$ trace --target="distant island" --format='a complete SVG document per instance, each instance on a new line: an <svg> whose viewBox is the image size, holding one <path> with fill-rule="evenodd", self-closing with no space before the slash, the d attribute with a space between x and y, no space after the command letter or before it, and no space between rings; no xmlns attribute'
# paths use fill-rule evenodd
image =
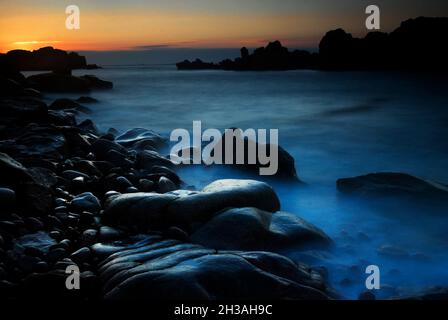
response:
<svg viewBox="0 0 448 320"><path fill-rule="evenodd" d="M209 69L243 71L284 70L310 69L315 70L448 70L448 47L446 43L446 36L448 32L448 18L420 17L403 21L399 27L389 34L377 31L368 33L364 38L356 38L342 29L338 29L327 32L320 42L318 54L303 50L290 51L278 41L271 42L265 47L256 48L251 55L246 47L241 48L241 56L233 60L226 59L218 63L204 62L199 59L192 61L187 60L175 64L179 70L198 70Z"/></svg>
<svg viewBox="0 0 448 320"><path fill-rule="evenodd" d="M0 65L5 66L20 71L61 71L77 69L95 69L100 68L95 64L87 64L85 57L75 52L69 52L51 47L44 47L37 50L31 51L17 49L9 51L5 54L0 54Z"/></svg>

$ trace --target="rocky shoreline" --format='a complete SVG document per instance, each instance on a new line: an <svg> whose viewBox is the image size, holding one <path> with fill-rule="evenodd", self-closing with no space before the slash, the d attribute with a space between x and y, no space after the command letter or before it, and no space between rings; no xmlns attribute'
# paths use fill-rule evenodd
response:
<svg viewBox="0 0 448 320"><path fill-rule="evenodd" d="M253 180L218 180L199 190L187 190L173 163L159 152L167 140L151 130L136 128L120 134L114 128L102 133L91 120L78 123L77 114L89 112L88 104L96 102L94 98L58 99L47 106L39 90L73 92L111 88L112 84L91 76L77 77L65 75L66 81L60 81L58 73L27 77L10 70L1 76L0 107L2 114L0 121L0 295L3 299L75 299L91 301L107 299L299 299L319 300L343 298L329 286L326 268L314 268L288 257L288 250L332 250L333 242L323 231L293 214L281 211L281 204L274 190L266 183ZM337 185L341 192L364 194L372 191L431 194L436 191L439 197L446 199L447 186L426 182L406 175L376 174L340 180ZM81 290L66 290L67 266L75 265L80 268ZM297 179L293 160L285 151L284 160L289 175ZM87 77L91 83L81 87L74 83ZM39 87L41 77L53 79ZM373 294L361 294L361 299L373 299ZM445 297L447 292L439 290L435 297ZM421 294L418 299L428 299L428 294Z"/></svg>
<svg viewBox="0 0 448 320"><path fill-rule="evenodd" d="M19 72L10 72L2 77L0 136L0 269L0 296L4 298L63 299L67 297L83 300L149 298L219 299L226 298L325 299L337 298L321 272L276 253L289 246L329 248L333 243L324 232L292 214L281 212L278 197L268 184L252 180L218 180L201 190L182 190L184 185L170 160L158 152L167 140L150 130L134 129L120 135L112 129L102 134L90 119L79 123L76 115L90 110L85 104L95 101L84 97L77 100L58 99L47 106L38 90L76 92L85 90L73 84L73 76L66 75L70 81L60 82L58 73L24 77ZM66 268L71 265L79 266L81 274L81 290L66 290ZM38 84L42 77L52 78L43 86ZM97 84L103 81L91 77Z"/></svg>

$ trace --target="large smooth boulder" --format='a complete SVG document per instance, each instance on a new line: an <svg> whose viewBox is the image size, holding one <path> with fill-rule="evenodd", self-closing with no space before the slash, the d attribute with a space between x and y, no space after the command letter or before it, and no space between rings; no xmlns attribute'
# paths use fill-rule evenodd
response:
<svg viewBox="0 0 448 320"><path fill-rule="evenodd" d="M210 248L229 250L264 250L273 251L282 250L288 247L326 247L330 246L331 242L330 238L323 232L313 225L298 217L286 212L279 212L273 213L253 208L233 208L224 211L218 214L191 235L192 242L200 244Z"/></svg>
<svg viewBox="0 0 448 320"><path fill-rule="evenodd" d="M439 199L448 200L448 187L440 183L422 179L403 173L394 173L385 172L381 173L374 173L351 178L337 179L337 187L340 192L365 196L408 196L417 199Z"/></svg>
<svg viewBox="0 0 448 320"><path fill-rule="evenodd" d="M104 259L99 270L103 291L104 298L111 300L122 299L129 300L168 299L210 300L223 299L329 299L325 284L320 274L304 265L298 265L287 258L273 253L263 252L252 252L230 251L219 252L196 245L180 242L176 240L164 240L156 236L147 236L138 241L109 244L97 244L93 246L93 253Z"/></svg>
<svg viewBox="0 0 448 320"><path fill-rule="evenodd" d="M163 194L153 193L138 193L121 195L112 199L106 206L103 219L107 223L118 225L123 224L140 228L156 227L172 225L189 226L194 223L204 222L208 220L217 212L226 208L235 207L255 207L265 211L274 212L280 209L279 199L272 188L265 183L252 180L233 180L229 179L216 181L207 186L200 192L180 190Z"/></svg>

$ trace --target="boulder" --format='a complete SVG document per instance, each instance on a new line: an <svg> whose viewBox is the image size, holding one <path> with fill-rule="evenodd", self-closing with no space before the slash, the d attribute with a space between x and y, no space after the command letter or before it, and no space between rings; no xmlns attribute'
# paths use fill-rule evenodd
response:
<svg viewBox="0 0 448 320"><path fill-rule="evenodd" d="M308 247L326 247L330 246L331 242L330 238L317 228L304 220L289 213L283 212L272 213L253 208L233 208L224 211L218 214L191 235L192 242L200 244L210 248L222 250L257 250L276 251L285 249L288 247L301 248Z"/></svg>
<svg viewBox="0 0 448 320"><path fill-rule="evenodd" d="M140 228L167 226L173 225L182 226L189 226L194 223L207 221L217 212L226 208L235 207L255 207L265 211L274 212L280 210L280 204L277 196L272 188L265 183L251 180L229 180L217 180L207 186L200 192L180 190L163 194L153 193L143 193L125 194L112 198L106 205L104 216L105 222L117 225L123 224Z"/></svg>
<svg viewBox="0 0 448 320"><path fill-rule="evenodd" d="M174 240L164 240L156 236L145 236L133 241L110 244L97 244L93 246L93 253L104 259L99 270L104 298L108 300L124 300L177 299L200 300L233 299L329 299L325 284L318 273L303 265L298 265L285 257L273 253L263 252L248 252L234 251L218 252L203 247Z"/></svg>
<svg viewBox="0 0 448 320"><path fill-rule="evenodd" d="M384 172L380 173L374 173L351 178L337 179L337 187L339 191L348 194L354 194L364 196L385 196L389 197L396 196L406 196L418 199L433 199L448 200L448 187L444 184L422 179L403 173L397 173Z"/></svg>
<svg viewBox="0 0 448 320"><path fill-rule="evenodd" d="M141 150L144 148L140 148L144 145L149 149L156 149L161 147L167 140L161 136L153 131L142 128L135 128L130 130L129 130L122 134L116 137L116 142L122 145L127 148L137 150L137 149Z"/></svg>
<svg viewBox="0 0 448 320"><path fill-rule="evenodd" d="M258 156L254 164L249 164L249 158L248 154L249 150L249 139L243 136L241 129L228 129L233 131L233 135L226 136L226 134L223 135L220 142L222 147L222 163L225 163L225 153L226 139L234 139L231 142L233 146L233 156L232 167L259 175L260 175L260 169L270 166L268 165L264 165L259 162ZM294 158L284 149L280 145L266 144L261 144L255 141L254 146L255 156L259 153L260 148L264 148L265 152L269 152L272 148L277 148L278 154L277 162L278 164L277 171L274 175L265 177L270 177L281 178L286 180L299 181L296 170ZM236 146L240 144L244 147L244 164L237 164L236 151Z"/></svg>
<svg viewBox="0 0 448 320"><path fill-rule="evenodd" d="M45 214L52 208L53 200L53 194L50 188L39 181L36 181L33 176L36 172L32 173L21 164L6 154L0 152L0 172L3 172L0 176L0 184L15 191L17 201L16 202L21 208L25 209L26 213L31 214Z"/></svg>

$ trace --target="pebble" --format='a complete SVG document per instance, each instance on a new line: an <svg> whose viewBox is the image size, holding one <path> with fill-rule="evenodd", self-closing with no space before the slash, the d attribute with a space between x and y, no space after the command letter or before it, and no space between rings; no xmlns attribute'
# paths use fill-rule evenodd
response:
<svg viewBox="0 0 448 320"><path fill-rule="evenodd" d="M115 180L117 184L120 188L125 189L133 186L132 184L126 177L122 176L118 176Z"/></svg>
<svg viewBox="0 0 448 320"><path fill-rule="evenodd" d="M32 231L36 231L41 230L44 228L44 224L37 218L33 217L27 217L29 218L25 218L25 225Z"/></svg>
<svg viewBox="0 0 448 320"><path fill-rule="evenodd" d="M71 201L71 205L75 210L80 211L87 211L95 213L100 211L101 210L101 206L99 201L97 197L90 192L86 192L77 196Z"/></svg>
<svg viewBox="0 0 448 320"><path fill-rule="evenodd" d="M175 184L169 179L165 177L161 176L158 182L158 191L161 193L165 193L176 190L177 188Z"/></svg>
<svg viewBox="0 0 448 320"><path fill-rule="evenodd" d="M58 261L59 260L63 258L66 254L66 250L62 248L56 248L54 249L49 251L47 255L47 259L52 262Z"/></svg>
<svg viewBox="0 0 448 320"><path fill-rule="evenodd" d="M77 263L81 263L84 262L89 259L91 253L89 248L87 247L83 247L76 251L71 254L70 256L73 261Z"/></svg>
<svg viewBox="0 0 448 320"><path fill-rule="evenodd" d="M94 244L95 241L97 236L97 230L93 229L88 229L84 231L82 235L82 243L85 245L90 245Z"/></svg>
<svg viewBox="0 0 448 320"><path fill-rule="evenodd" d="M140 179L139 182L139 184L141 191L145 192L149 192L154 190L154 182L148 179Z"/></svg>

